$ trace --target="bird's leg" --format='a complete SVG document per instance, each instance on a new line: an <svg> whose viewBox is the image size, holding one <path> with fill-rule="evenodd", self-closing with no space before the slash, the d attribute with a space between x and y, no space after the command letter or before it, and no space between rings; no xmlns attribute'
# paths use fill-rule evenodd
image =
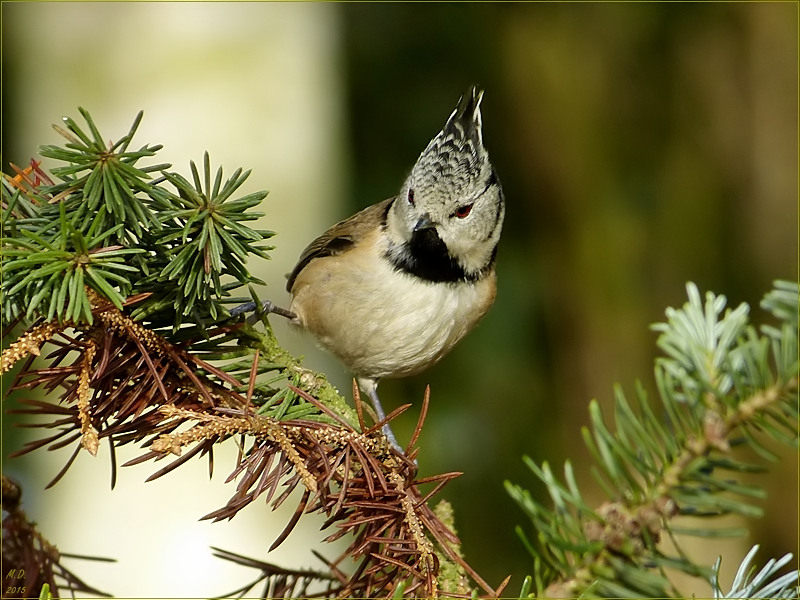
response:
<svg viewBox="0 0 800 600"><path fill-rule="evenodd" d="M369 396L374 409L379 421L385 420L386 416L377 393L377 383L374 379L359 378L358 381L360 386ZM382 426L382 430L393 447L403 454L405 450L400 446L395 437L388 422Z"/></svg>
<svg viewBox="0 0 800 600"><path fill-rule="evenodd" d="M291 320L296 320L297 316L294 312L277 306L269 300L265 300L260 307L254 302L250 302L239 305L229 311L231 316L236 316L240 314L253 311L254 314L247 318L248 323L253 324L259 319L261 315L271 313L279 315Z"/></svg>

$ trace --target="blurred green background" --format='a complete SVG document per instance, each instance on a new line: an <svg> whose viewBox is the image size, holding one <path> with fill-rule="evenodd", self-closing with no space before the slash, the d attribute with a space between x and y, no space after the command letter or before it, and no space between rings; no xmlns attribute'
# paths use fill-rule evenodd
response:
<svg viewBox="0 0 800 600"><path fill-rule="evenodd" d="M23 164L35 146L54 139L27 139L26 121L47 125L79 103L129 122L139 107L158 121L176 120L190 103L169 102L170 85L197 78L221 97L184 130L195 143L188 158L198 159L211 137L218 148L256 146L225 166L253 168L257 187L271 189L264 222L279 232L274 263L266 265L274 300L285 301L280 280L304 245L331 223L396 192L414 161L471 83L484 87L484 137L507 197L507 218L498 258L499 288L496 304L479 327L439 365L418 377L382 383L381 396L388 407L415 402L393 427L401 441L411 436L426 383L432 385L432 403L421 441L421 473L464 471L442 494L453 502L466 559L493 585L512 573L511 593L516 593L531 564L513 530L524 518L502 489L504 480L535 486L520 460L523 453L556 465L571 457L588 488L593 490L580 433L592 397L608 408L617 381L632 395L636 378L651 392L656 336L647 326L663 318L664 308L685 302L685 281L727 296L731 305L749 302L756 321L763 319L758 303L775 278L798 278L798 8L796 3L454 3L283 5L228 4L210 32L231 31L221 51L190 51L178 62L159 55L159 45L205 44L170 34L148 36L144 24L141 43L104 57L103 32L125 31L126 15L94 4L85 35L99 36L73 64L82 81L65 97L39 73L58 55L24 33L40 31L35 16L3 3L3 160ZM726 566L733 567L753 542L762 544L761 561L797 549L797 453L783 450L763 519L748 524L753 534L746 540L697 544L694 555L709 566L721 552L734 547ZM314 350L311 341L286 331L288 347L308 355L310 365L328 370L341 389L349 390L349 376ZM286 154L298 161L298 180L316 177L313 191L284 190L270 177ZM152 28L174 21L191 30L194 15L220 5L169 4L170 15L150 16ZM285 47L273 47L282 18L314 22ZM98 89L110 95L117 80L150 90L114 103L91 96ZM67 48L80 43L69 19L50 25ZM280 123L305 105L316 107L293 128L267 125L267 118ZM299 77L312 81L283 105L268 100L281 89L294 89ZM255 104L245 127L228 125L244 103ZM57 114L37 109L34 100L44 93ZM139 141L163 142L157 128ZM134 3L118 11L159 10ZM258 146L275 145L279 153L263 155ZM316 51L319 58L306 64L298 57ZM149 75L138 80L128 73L139 67ZM39 12L79 10L45 5ZM256 53L265 53L264 63L249 64ZM207 75L225 71L224 84ZM184 155L163 157L180 164ZM38 84L33 96L21 92Z"/></svg>

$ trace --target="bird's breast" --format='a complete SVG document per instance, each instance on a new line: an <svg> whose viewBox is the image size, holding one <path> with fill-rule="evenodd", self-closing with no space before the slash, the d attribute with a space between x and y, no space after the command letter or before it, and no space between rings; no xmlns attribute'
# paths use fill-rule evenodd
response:
<svg viewBox="0 0 800 600"><path fill-rule="evenodd" d="M481 319L493 302L496 288L494 270L480 280L471 282L430 282L394 268L382 255L377 234L344 254L314 259L299 273L292 289L292 308L301 324L315 335L323 347L335 354L358 376L375 378L398 377L416 374L438 361Z"/></svg>

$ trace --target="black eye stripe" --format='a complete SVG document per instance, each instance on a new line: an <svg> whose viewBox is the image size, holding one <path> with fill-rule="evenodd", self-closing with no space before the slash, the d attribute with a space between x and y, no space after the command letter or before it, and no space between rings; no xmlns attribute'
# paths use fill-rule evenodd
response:
<svg viewBox="0 0 800 600"><path fill-rule="evenodd" d="M486 185L482 193L484 193L493 185L498 185L498 181L495 170L492 168L491 172Z"/></svg>
<svg viewBox="0 0 800 600"><path fill-rule="evenodd" d="M501 219L504 218L505 213L504 200L504 196L502 188L498 188L499 202L495 211L493 226L489 229L485 239L489 239L494 235L498 228L502 226Z"/></svg>

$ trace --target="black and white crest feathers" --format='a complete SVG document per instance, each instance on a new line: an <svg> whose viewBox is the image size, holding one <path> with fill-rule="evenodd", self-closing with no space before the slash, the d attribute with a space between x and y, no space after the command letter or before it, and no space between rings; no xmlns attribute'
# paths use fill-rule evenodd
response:
<svg viewBox="0 0 800 600"><path fill-rule="evenodd" d="M487 154L483 145L480 103L484 93L473 86L468 93L460 98L456 108L449 117L443 129L431 141L418 159L416 169L424 175L422 185L430 184L430 178L448 177L457 180L452 182L456 185L476 176L480 171Z"/></svg>

